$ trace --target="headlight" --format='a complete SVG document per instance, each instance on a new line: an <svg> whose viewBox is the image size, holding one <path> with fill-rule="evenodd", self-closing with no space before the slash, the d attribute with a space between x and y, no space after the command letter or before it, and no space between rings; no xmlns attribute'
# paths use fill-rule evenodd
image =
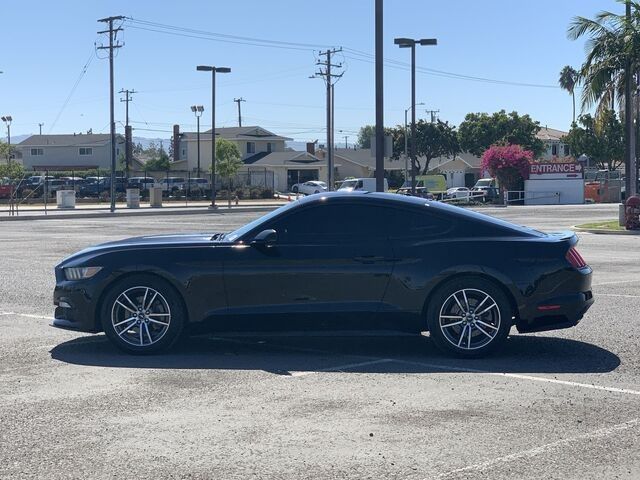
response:
<svg viewBox="0 0 640 480"><path fill-rule="evenodd" d="M87 279L92 277L100 271L102 267L93 266L91 267L82 267L64 268L65 276L67 280L78 280Z"/></svg>

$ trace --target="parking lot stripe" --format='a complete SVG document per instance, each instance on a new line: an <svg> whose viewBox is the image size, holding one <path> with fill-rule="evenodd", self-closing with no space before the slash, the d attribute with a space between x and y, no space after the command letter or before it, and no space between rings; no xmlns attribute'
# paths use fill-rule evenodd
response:
<svg viewBox="0 0 640 480"><path fill-rule="evenodd" d="M44 319L49 320L53 320L54 318L52 317L39 315L31 314L27 314L12 312L0 312L0 315L7 316L19 316L27 318Z"/></svg>
<svg viewBox="0 0 640 480"><path fill-rule="evenodd" d="M323 372L339 372L345 369L354 368L383 363L393 362L394 359L380 359L369 361L357 363L346 364L334 367L325 368L321 369L315 369L311 371L296 371L290 372L290 377L299 377L318 373Z"/></svg>
<svg viewBox="0 0 640 480"><path fill-rule="evenodd" d="M424 366L430 368L448 371L449 370L462 372L475 373L506 377L540 382L551 383L610 392L615 393L619 393L635 395L640 395L640 391L635 390L604 386L561 380L552 378L503 372L492 372L484 370L461 367L456 367L445 365L426 363L414 361L400 360L393 361Z"/></svg>
<svg viewBox="0 0 640 480"><path fill-rule="evenodd" d="M616 281L612 282L608 282L598 283L592 284L592 288L593 287L608 285L615 285L619 284L636 283L640 283L640 279L636 279L634 280Z"/></svg>
<svg viewBox="0 0 640 480"><path fill-rule="evenodd" d="M640 295L635 295L615 294L608 294L598 293L595 295L600 296L616 297L629 298L640 298Z"/></svg>
<svg viewBox="0 0 640 480"><path fill-rule="evenodd" d="M534 457L575 442L608 437L629 429L637 427L640 423L640 419L636 418L627 422L604 428L580 435L560 440L526 450L465 467L460 468L440 474L437 478L445 478L462 473L477 473L497 465Z"/></svg>

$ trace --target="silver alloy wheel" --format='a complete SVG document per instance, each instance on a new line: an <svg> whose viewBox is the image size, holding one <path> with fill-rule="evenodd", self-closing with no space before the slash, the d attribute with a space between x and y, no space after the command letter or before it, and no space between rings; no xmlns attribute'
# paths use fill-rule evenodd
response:
<svg viewBox="0 0 640 480"><path fill-rule="evenodd" d="M114 301L111 312L111 322L116 333L121 339L130 344L139 347L146 347L159 341L168 331L171 319L171 312L167 301L159 292L152 288L143 286L135 286L124 291Z"/></svg>
<svg viewBox="0 0 640 480"><path fill-rule="evenodd" d="M446 339L455 347L466 350L474 350L487 346L496 336L500 328L501 320L500 308L496 301L487 293L478 289L463 289L455 292L447 298L440 309L439 320L440 329Z"/></svg>

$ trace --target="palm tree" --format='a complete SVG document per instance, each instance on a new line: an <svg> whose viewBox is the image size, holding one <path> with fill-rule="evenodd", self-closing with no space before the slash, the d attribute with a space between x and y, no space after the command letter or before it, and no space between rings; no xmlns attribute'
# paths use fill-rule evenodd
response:
<svg viewBox="0 0 640 480"><path fill-rule="evenodd" d="M625 70L629 64L632 71L636 71L640 65L638 61L640 49L640 2L627 0L616 0L620 3L629 3L632 11L631 22L627 20L625 14L621 15L606 11L601 12L593 19L582 17L575 17L568 28L568 36L572 41L588 35L586 46L587 50L587 56L579 72L579 78L584 87L581 100L583 111L597 104L596 115L616 107L616 100L621 109L624 104L624 92Z"/></svg>
<svg viewBox="0 0 640 480"><path fill-rule="evenodd" d="M573 109L572 126L575 122L576 109L575 100L575 87L577 83L579 78L578 73L572 66L566 66L561 70L559 80L559 84L561 88L567 91L572 95L573 105Z"/></svg>

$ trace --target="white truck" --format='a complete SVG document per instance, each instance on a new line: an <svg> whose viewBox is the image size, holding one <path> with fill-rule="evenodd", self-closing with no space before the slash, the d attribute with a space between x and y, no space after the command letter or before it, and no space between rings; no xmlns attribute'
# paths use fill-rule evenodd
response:
<svg viewBox="0 0 640 480"><path fill-rule="evenodd" d="M376 178L355 178L353 179L348 179L343 181L338 190L339 191L363 191L376 192ZM388 184L387 179L384 179L384 191L386 192L388 189Z"/></svg>

